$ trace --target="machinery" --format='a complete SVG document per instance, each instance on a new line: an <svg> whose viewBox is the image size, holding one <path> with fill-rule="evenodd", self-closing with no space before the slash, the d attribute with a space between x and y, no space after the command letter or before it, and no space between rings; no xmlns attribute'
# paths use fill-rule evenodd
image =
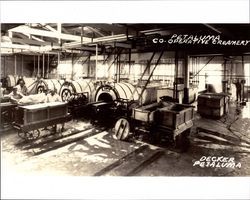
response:
<svg viewBox="0 0 250 200"><path fill-rule="evenodd" d="M47 90L52 90L56 89L57 91L58 92L59 92L61 87L64 82L64 80L50 79L40 79L37 81L36 88L36 93L41 93Z"/></svg>
<svg viewBox="0 0 250 200"><path fill-rule="evenodd" d="M70 114L71 113L74 118L78 118L84 116L86 116L87 110L87 104L94 101L95 87L93 81L90 79L77 79L79 80L71 81L65 81L62 85L60 89L60 93L61 97L64 102L68 102L69 110Z"/></svg>
<svg viewBox="0 0 250 200"><path fill-rule="evenodd" d="M189 143L188 136L193 125L194 113L194 107L188 105L165 102L162 98L161 102L156 102L156 88L136 88L132 85L128 83L115 83L112 85L102 85L97 89L95 97L96 102L90 104L92 116L92 124L100 123L114 129L114 137L120 140L127 140L137 132L141 130L148 132L155 138L159 138L162 134L169 137L167 138L175 143L175 147L182 151L186 151Z"/></svg>
<svg viewBox="0 0 250 200"><path fill-rule="evenodd" d="M94 103L90 103L88 106L91 111L92 115L91 118L93 122L100 122L104 121L104 122L110 119L115 118L116 114L112 112L118 108L119 109L120 108L120 104L129 103L134 105L135 104L140 105L138 104L144 105L152 102L156 102L157 98L156 92L156 88L154 87L150 87L142 91L143 89L139 87L136 87L129 83L123 82L119 82L121 83L117 83L105 84L98 87L95 94L95 99ZM104 116L110 116L108 119ZM111 122L107 122L108 124Z"/></svg>
<svg viewBox="0 0 250 200"><path fill-rule="evenodd" d="M38 87L36 87L39 81L38 80L38 79L30 77L21 76L21 77L11 75L7 75L9 76L6 76L6 83L5 87L9 90L14 87L14 86L19 84L19 82L21 79L24 80L25 84L26 85L28 94L35 94L37 93L37 89L36 88Z"/></svg>

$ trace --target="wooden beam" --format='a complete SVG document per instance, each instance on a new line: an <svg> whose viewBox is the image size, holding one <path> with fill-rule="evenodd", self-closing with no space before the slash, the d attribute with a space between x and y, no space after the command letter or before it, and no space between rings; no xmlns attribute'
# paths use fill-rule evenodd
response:
<svg viewBox="0 0 250 200"><path fill-rule="evenodd" d="M81 37L79 36L74 35L66 34L55 32L48 31L37 29L31 28L27 26L22 25L12 29L9 31L16 32L27 34L42 36L46 37L59 38L65 40L77 41L81 41ZM91 39L86 37L82 37L82 40L85 42L91 42Z"/></svg>

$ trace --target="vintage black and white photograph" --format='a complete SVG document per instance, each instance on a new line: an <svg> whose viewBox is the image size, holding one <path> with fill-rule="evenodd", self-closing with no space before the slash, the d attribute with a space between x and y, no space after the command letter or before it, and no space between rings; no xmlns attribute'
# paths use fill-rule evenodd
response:
<svg viewBox="0 0 250 200"><path fill-rule="evenodd" d="M221 176L250 176L250 146L250 24L222 24L106 23L1 23L1 137L2 147L1 151L2 173L9 174L34 175L90 176Z"/></svg>

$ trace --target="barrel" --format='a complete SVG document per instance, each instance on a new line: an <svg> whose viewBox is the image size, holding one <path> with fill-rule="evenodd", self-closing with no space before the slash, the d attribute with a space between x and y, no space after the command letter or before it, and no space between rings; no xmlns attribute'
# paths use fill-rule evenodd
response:
<svg viewBox="0 0 250 200"><path fill-rule="evenodd" d="M145 88L144 92L142 87L136 87L129 83L123 82L119 82L121 83L116 83L101 85L96 91L95 97L95 101L103 101L107 102L112 101L119 99L125 99L130 101L132 100L136 101L140 100L140 103L144 105L147 104L154 102L157 100L156 88L154 87ZM143 94L141 96L141 94L143 90Z"/></svg>
<svg viewBox="0 0 250 200"><path fill-rule="evenodd" d="M73 95L82 94L85 96L88 102L92 102L94 101L95 87L93 81L90 79L80 79L72 81L70 80L65 81L62 85L59 92L63 101L68 101Z"/></svg>

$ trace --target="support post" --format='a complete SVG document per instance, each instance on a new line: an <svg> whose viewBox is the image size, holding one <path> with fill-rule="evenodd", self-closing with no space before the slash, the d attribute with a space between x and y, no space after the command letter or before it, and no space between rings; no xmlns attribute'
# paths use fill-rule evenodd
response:
<svg viewBox="0 0 250 200"><path fill-rule="evenodd" d="M23 54L21 58L22 59L21 62L21 74L23 77L23 61L24 63L23 58Z"/></svg>
<svg viewBox="0 0 250 200"><path fill-rule="evenodd" d="M49 69L50 63L48 62L50 62L49 58L49 54L48 53L47 64L47 71L46 76L48 79L49 73Z"/></svg>
<svg viewBox="0 0 250 200"><path fill-rule="evenodd" d="M60 52L58 52L58 59L57 68L59 66L60 62ZM57 76L58 78L58 74L57 72Z"/></svg>
<svg viewBox="0 0 250 200"><path fill-rule="evenodd" d="M16 57L16 53L14 56L14 75L16 78L17 74L17 68Z"/></svg>
<svg viewBox="0 0 250 200"><path fill-rule="evenodd" d="M177 102L178 96L177 88L178 90L177 85L178 70L178 60L179 62L178 55L178 51L176 51L175 54L175 69L174 82L174 86L173 97Z"/></svg>
<svg viewBox="0 0 250 200"><path fill-rule="evenodd" d="M62 28L61 23L57 23L57 28L58 34L59 36L62 32ZM58 42L61 46L61 39L62 38L58 37Z"/></svg>
<svg viewBox="0 0 250 200"><path fill-rule="evenodd" d="M189 56L185 54L184 65L184 102L182 103L188 104L189 102L189 89L190 83L189 80L190 82L189 78L190 80L189 72Z"/></svg>
<svg viewBox="0 0 250 200"><path fill-rule="evenodd" d="M73 49L71 55L72 53L72 62L71 75L71 80L73 80L74 74L74 68L73 70L74 66L74 58Z"/></svg>
<svg viewBox="0 0 250 200"><path fill-rule="evenodd" d="M131 49L129 49L129 74L130 76L131 66Z"/></svg>
<svg viewBox="0 0 250 200"><path fill-rule="evenodd" d="M45 78L45 56L43 52L43 58L42 56L43 60L43 65L42 68L43 66L42 71L42 77Z"/></svg>
<svg viewBox="0 0 250 200"><path fill-rule="evenodd" d="M98 44L96 44L96 56L95 69L95 79L97 82L97 72L98 58Z"/></svg>
<svg viewBox="0 0 250 200"><path fill-rule="evenodd" d="M34 54L34 56L33 59L34 57L33 64L33 74L35 77L35 69L36 61L35 63L36 59L35 60L36 56Z"/></svg>
<svg viewBox="0 0 250 200"><path fill-rule="evenodd" d="M6 77L6 73L7 75L6 70L6 56L4 56L4 75L3 73L4 77Z"/></svg>
<svg viewBox="0 0 250 200"><path fill-rule="evenodd" d="M37 74L39 78L40 76L40 55L38 55L38 65Z"/></svg>

